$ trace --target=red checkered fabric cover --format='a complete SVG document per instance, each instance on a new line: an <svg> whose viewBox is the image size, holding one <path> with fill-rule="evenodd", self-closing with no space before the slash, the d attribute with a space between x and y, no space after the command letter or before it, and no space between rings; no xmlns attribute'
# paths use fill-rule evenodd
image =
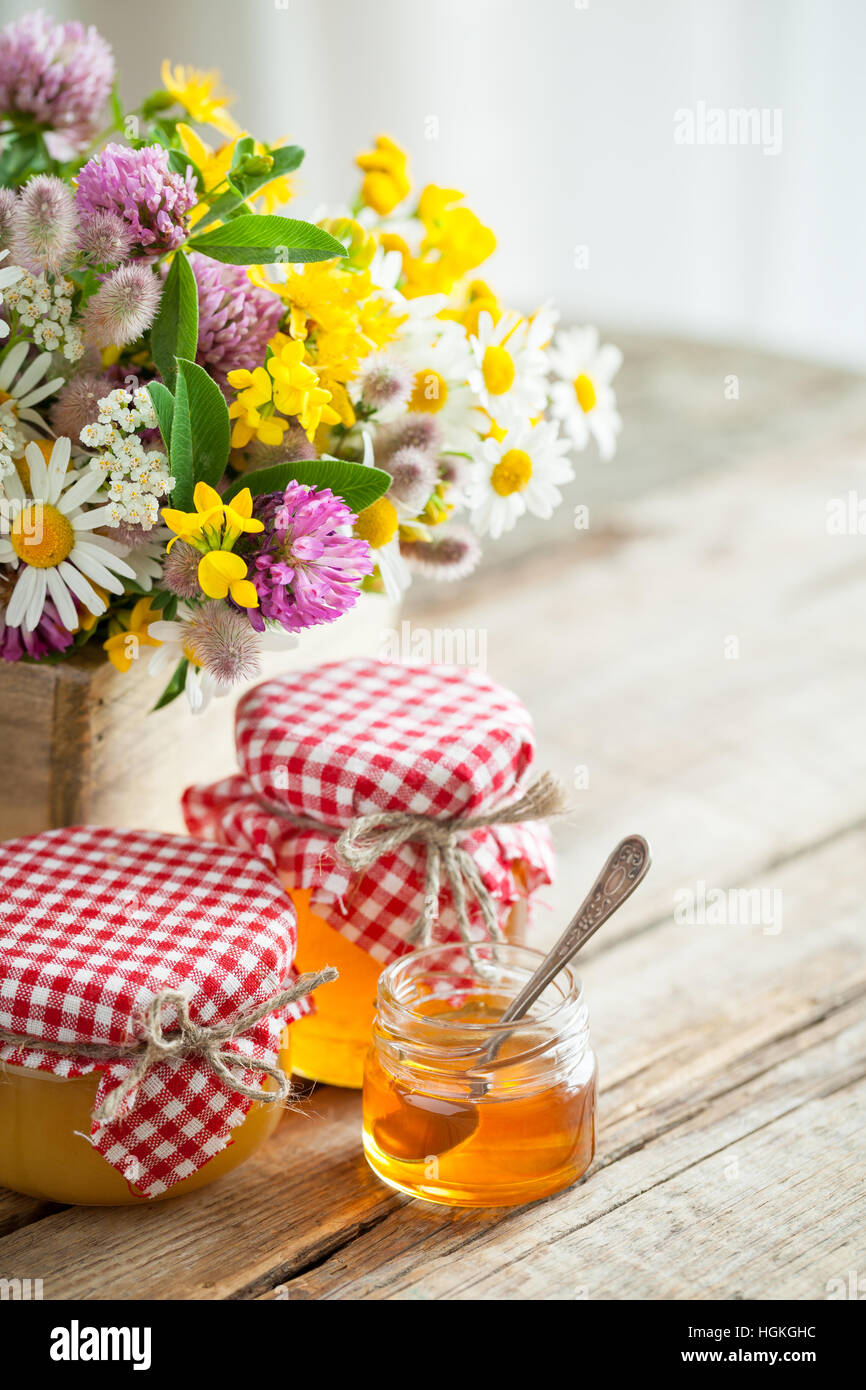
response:
<svg viewBox="0 0 866 1390"><path fill-rule="evenodd" d="M187 789L182 804L191 833L258 853L290 889L311 889L311 908L374 957L386 963L410 949L406 939L422 909L425 847L412 842L382 857L358 881L334 856L335 836L294 826L280 810L342 829L356 817L382 810L409 812L445 820L479 814L516 800L530 779L535 740L529 714L517 697L480 673L450 666L412 666L357 659L271 680L252 689L237 706L236 738L241 774L213 784ZM535 823L478 829L465 836L484 882L501 906L501 921L520 895L552 880L553 856L547 827ZM455 939L459 932L448 889L441 899L438 940ZM519 859L526 867L527 883L520 889L510 866ZM473 924L481 937L484 930L477 915Z"/></svg>
<svg viewBox="0 0 866 1390"><path fill-rule="evenodd" d="M297 916L276 876L254 856L183 837L150 832L74 826L0 844L0 1029L56 1041L119 1045L135 1040L135 1020L155 995L168 988L186 993L192 1020L204 1026L226 1021L275 994L292 979ZM251 1102L224 1085L206 1063L186 1059L164 1061L150 1070L116 1120L93 1127L91 1143L136 1191L153 1198L200 1168L229 1142L230 1131L242 1122ZM96 1104L129 1074L130 1061L98 1062L60 1057L34 1047L0 1046L2 1061L67 1077L102 1070ZM231 1044L239 1054L276 1063L283 1024L308 1010L302 1003L269 1018ZM165 1009L165 1027L170 1030L174 1009ZM253 1086L255 1067L242 1077Z"/></svg>

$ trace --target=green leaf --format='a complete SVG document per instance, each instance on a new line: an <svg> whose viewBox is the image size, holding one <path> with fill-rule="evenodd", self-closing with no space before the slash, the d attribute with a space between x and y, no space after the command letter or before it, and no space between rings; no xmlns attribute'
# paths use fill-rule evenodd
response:
<svg viewBox="0 0 866 1390"><path fill-rule="evenodd" d="M300 146L290 145L277 148L269 152L273 159L273 165L268 172L255 175L233 175L230 181L231 187L217 198L209 211L196 225L196 232L200 233L212 222L236 215L246 215L248 211L244 201L253 197L262 188L274 180L297 169L303 161L304 151Z"/></svg>
<svg viewBox="0 0 866 1390"><path fill-rule="evenodd" d="M151 713L168 705L184 691L188 662L186 658L182 658L176 668L162 694L152 708Z"/></svg>
<svg viewBox="0 0 866 1390"><path fill-rule="evenodd" d="M171 443L172 424L174 409L174 398L170 390L162 382L150 382L147 388L157 415L160 431L166 449L170 451Z"/></svg>
<svg viewBox="0 0 866 1390"><path fill-rule="evenodd" d="M232 170L236 169L243 159L254 152L255 146L255 142L252 136L247 135L242 137L236 141L233 153L231 168Z"/></svg>
<svg viewBox="0 0 866 1390"><path fill-rule="evenodd" d="M172 507L184 511L191 511L193 507L194 480L192 434L188 394L184 376L177 374L170 454L170 470L176 481L171 497Z"/></svg>
<svg viewBox="0 0 866 1390"><path fill-rule="evenodd" d="M281 491L292 481L321 488L329 488L344 500L351 510L357 514L387 492L391 482L391 476L382 470L342 460L330 459L286 461L267 468L253 470L237 479L226 492L224 500L229 501L247 486L254 496Z"/></svg>
<svg viewBox="0 0 866 1390"><path fill-rule="evenodd" d="M179 382L182 378L186 389L189 411L192 448L192 466L194 483L202 480L215 488L224 473L230 449L230 422L227 405L222 392L215 382L202 367L179 356L177 365Z"/></svg>
<svg viewBox="0 0 866 1390"><path fill-rule="evenodd" d="M14 184L22 179L28 169L39 160L41 151L39 135L33 131L24 135L12 134L5 137L0 165L0 181L4 186Z"/></svg>
<svg viewBox="0 0 866 1390"><path fill-rule="evenodd" d="M150 606L154 609L161 611L165 609L171 598L174 597L169 591L156 589L152 591L150 597Z"/></svg>
<svg viewBox="0 0 866 1390"><path fill-rule="evenodd" d="M181 357L191 359L195 357L198 333L198 299L196 281L187 256L181 252L175 255L164 285L158 314L151 329L151 347L153 358L163 380L170 390L174 389L176 367L174 358Z"/></svg>
<svg viewBox="0 0 866 1390"><path fill-rule="evenodd" d="M346 253L344 246L327 232L309 223L279 216L248 213L191 238L187 244L190 248L221 262L240 265L309 262L344 257Z"/></svg>

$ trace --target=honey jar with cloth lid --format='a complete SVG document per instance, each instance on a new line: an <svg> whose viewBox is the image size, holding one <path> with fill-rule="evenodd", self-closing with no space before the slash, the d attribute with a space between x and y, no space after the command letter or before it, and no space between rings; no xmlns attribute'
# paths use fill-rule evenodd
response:
<svg viewBox="0 0 866 1390"><path fill-rule="evenodd" d="M246 1159L275 1128L290 1093L290 1032L310 1010L310 991L335 977L333 970L298 978L293 963L296 938L295 910L274 875L253 855L180 836L75 826L0 844L0 1185L58 1203L113 1205L177 1196L211 1181Z"/></svg>
<svg viewBox="0 0 866 1390"><path fill-rule="evenodd" d="M270 680L252 689L240 702L235 720L239 775L187 790L182 801L186 823L193 834L255 854L274 869L292 897L298 916L298 966L327 963L339 969L339 980L318 998L316 1012L293 1027L293 1068L302 1077L360 1089L376 1008L377 980L384 967L418 947L453 941L526 940L531 929L534 894L553 877L553 854L545 817L560 808L560 792L549 776L538 777L533 766L535 744L531 718L518 697L478 671L451 666L416 666L357 658Z"/></svg>

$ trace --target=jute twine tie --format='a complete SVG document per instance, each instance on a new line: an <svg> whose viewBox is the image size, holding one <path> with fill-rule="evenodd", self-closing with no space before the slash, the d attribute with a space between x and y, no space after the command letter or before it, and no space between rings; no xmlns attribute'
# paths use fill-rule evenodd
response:
<svg viewBox="0 0 866 1390"><path fill-rule="evenodd" d="M504 937L498 924L494 899L481 877L472 854L459 841L474 829L541 820L564 812L567 802L561 782L546 772L516 801L474 816L444 820L405 812L376 812L355 818L344 830L313 819L295 815L260 798L262 809L299 827L336 837L335 851L338 858L353 871L364 872L384 855L410 843L422 845L426 851L423 907L407 938L412 945L429 946L438 914L443 878L449 884L460 933L467 945L472 945L469 920L469 903L474 901L481 913L489 937L500 942Z"/></svg>
<svg viewBox="0 0 866 1390"><path fill-rule="evenodd" d="M135 1062L125 1079L109 1093L93 1113L94 1123L108 1123L118 1116L121 1106L152 1068L165 1060L193 1058L204 1061L229 1089L249 1099L269 1103L282 1103L291 1094L291 1080L279 1066L237 1052L223 1045L252 1031L261 1020L310 994L322 984L338 979L338 971L331 966L320 971L303 975L288 988L228 1022L205 1027L191 1020L187 995L175 990L163 990L154 996L137 1022L137 1041L125 1046L85 1043L67 1043L0 1030L0 1043L35 1049L54 1055L107 1063L132 1058ZM263 1074L276 1083L273 1090L247 1085L241 1078L245 1070ZM169 1005L175 1009L176 1025L166 1032L162 1013Z"/></svg>

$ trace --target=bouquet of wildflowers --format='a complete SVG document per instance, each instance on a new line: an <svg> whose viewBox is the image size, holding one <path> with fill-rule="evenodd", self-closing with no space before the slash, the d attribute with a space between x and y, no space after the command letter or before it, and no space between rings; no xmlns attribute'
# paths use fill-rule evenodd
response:
<svg viewBox="0 0 866 1390"><path fill-rule="evenodd" d="M430 185L413 198L406 154L384 135L357 158L361 184L352 205L311 223L282 215L304 152L294 144L263 145L236 125L216 74L163 64L162 87L128 113L116 94L112 53L98 32L36 12L0 31L0 654L6 661L54 659L95 640L122 672L148 647L150 669L167 680L159 705L185 691L194 710L256 673L263 648L292 642L305 627L337 620L367 588L399 596L415 570L441 580L465 577L478 562L483 537L497 538L527 512L547 518L573 475L568 453L594 438L603 457L612 456L620 424L611 382L621 357L590 328L556 332L557 314L547 305L527 318L504 308L477 272L496 246L494 238L455 190Z"/></svg>

